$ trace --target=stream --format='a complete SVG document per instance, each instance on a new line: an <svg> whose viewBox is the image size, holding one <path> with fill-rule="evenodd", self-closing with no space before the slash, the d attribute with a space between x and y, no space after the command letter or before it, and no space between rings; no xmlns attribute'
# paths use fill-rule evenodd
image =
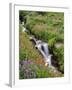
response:
<svg viewBox="0 0 72 90"><path fill-rule="evenodd" d="M29 35L29 39L35 43L35 46L41 54L43 56L45 64L51 66L52 66L51 60L51 56L53 55L49 54L49 52L48 43L44 42L40 40L37 40L33 35ZM30 31L23 26L23 32L28 32Z"/></svg>

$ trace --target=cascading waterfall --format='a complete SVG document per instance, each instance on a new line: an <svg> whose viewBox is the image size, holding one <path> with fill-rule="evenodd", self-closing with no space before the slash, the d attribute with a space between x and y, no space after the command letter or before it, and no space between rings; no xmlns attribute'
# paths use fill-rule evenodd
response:
<svg viewBox="0 0 72 90"><path fill-rule="evenodd" d="M36 46L43 56L44 58L45 63L46 63L50 66L52 66L51 61L51 56L53 56L49 54L48 44L43 42L36 44Z"/></svg>
<svg viewBox="0 0 72 90"><path fill-rule="evenodd" d="M51 56L53 56L49 54L49 50L48 45L47 43L40 41L42 40L38 40L33 36L32 35L29 37L31 38L29 39L34 41L36 45L35 46L40 52L44 58L44 62L50 66L52 66L51 61ZM23 32L29 32L29 30L24 27L23 28Z"/></svg>

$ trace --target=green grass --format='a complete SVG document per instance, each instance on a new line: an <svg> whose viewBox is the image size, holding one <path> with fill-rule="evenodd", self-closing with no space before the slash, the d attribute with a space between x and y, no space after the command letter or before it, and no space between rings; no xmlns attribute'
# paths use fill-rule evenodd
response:
<svg viewBox="0 0 72 90"><path fill-rule="evenodd" d="M39 36L37 37L43 40L48 40L52 38L53 38L53 34L55 38L56 36L56 41L58 41L63 42L64 38L61 38L64 36L60 35L64 33L64 13L60 13L48 12L49 13L45 13L45 15L38 15L40 14L36 15L33 15L31 16L27 14L27 18L28 16L26 24L27 28L29 28L29 29L36 37ZM47 37L46 35L46 39L45 37L41 37L42 36L38 34L40 34L43 33L41 34L46 33ZM45 36L45 34L43 35Z"/></svg>

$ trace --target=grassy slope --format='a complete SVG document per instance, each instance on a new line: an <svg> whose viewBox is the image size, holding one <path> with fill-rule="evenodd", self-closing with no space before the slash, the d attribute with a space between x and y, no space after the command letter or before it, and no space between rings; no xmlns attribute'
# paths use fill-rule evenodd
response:
<svg viewBox="0 0 72 90"><path fill-rule="evenodd" d="M42 57L36 49L33 44L29 39L29 37L26 33L22 32L21 31L19 36L20 36L19 40L20 38L19 42L20 40L19 44L20 48L20 60L23 60L27 58L27 59L32 60L37 63L40 64L38 63L43 63L43 58Z"/></svg>
<svg viewBox="0 0 72 90"><path fill-rule="evenodd" d="M27 15L27 23L26 23L29 28L34 35L38 38L43 39L41 40L46 40L46 41L54 37L56 37L57 41L59 41L63 42L64 38L64 34L63 36L64 30L64 25L63 27L64 23L63 25L64 21L64 14L62 13L53 13L49 12L49 13L44 14L46 15L37 14ZM41 33L44 32L42 33L46 32L43 36L45 37L40 37L42 36L38 34L41 32ZM48 39L46 38L48 35Z"/></svg>

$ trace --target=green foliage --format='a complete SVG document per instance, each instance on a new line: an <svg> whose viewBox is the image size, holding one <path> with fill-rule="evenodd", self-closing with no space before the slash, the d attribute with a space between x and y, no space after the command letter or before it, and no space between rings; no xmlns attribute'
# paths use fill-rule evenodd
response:
<svg viewBox="0 0 72 90"><path fill-rule="evenodd" d="M60 77L61 76L62 78L62 74L58 73L55 74L53 69L48 67L44 67L46 66L39 64L41 65L36 64L31 61L27 60L28 61L23 61L23 63L20 68L20 79L22 79L26 78L24 79L28 78L26 79L33 78L42 78L55 77Z"/></svg>
<svg viewBox="0 0 72 90"><path fill-rule="evenodd" d="M64 46L60 46L62 47L56 48L55 47L54 52L55 56L57 56L58 63L59 65L58 69L63 72L64 72Z"/></svg>
<svg viewBox="0 0 72 90"><path fill-rule="evenodd" d="M39 78L44 78L48 77L48 71L44 66L40 65L38 67L37 65L36 72L36 77Z"/></svg>
<svg viewBox="0 0 72 90"><path fill-rule="evenodd" d="M26 50L24 49L20 49L19 53L20 51L19 56L20 61L21 60L24 60L28 58L28 54Z"/></svg>
<svg viewBox="0 0 72 90"><path fill-rule="evenodd" d="M64 34L58 34L56 37L56 41L60 42L64 42Z"/></svg>
<svg viewBox="0 0 72 90"><path fill-rule="evenodd" d="M56 38L53 38L49 40L48 43L49 47L54 47L54 46L56 42Z"/></svg>
<svg viewBox="0 0 72 90"><path fill-rule="evenodd" d="M24 79L24 73L23 69L20 68L19 71L19 77L20 79Z"/></svg>
<svg viewBox="0 0 72 90"><path fill-rule="evenodd" d="M25 18L26 16L27 23L26 21L26 26L30 31L30 32L36 36L34 37L38 37L37 38L47 42L49 40L53 38L56 38L56 42L57 41L63 42L64 38L63 32L64 28L64 14L62 13L58 13L50 12L46 13L48 12L30 12L24 11L26 12L20 11L20 15L24 16Z"/></svg>
<svg viewBox="0 0 72 90"><path fill-rule="evenodd" d="M36 31L38 32L34 32L36 38L39 39L43 40L44 41L48 41L48 31L47 33L44 31L38 31L40 32Z"/></svg>

